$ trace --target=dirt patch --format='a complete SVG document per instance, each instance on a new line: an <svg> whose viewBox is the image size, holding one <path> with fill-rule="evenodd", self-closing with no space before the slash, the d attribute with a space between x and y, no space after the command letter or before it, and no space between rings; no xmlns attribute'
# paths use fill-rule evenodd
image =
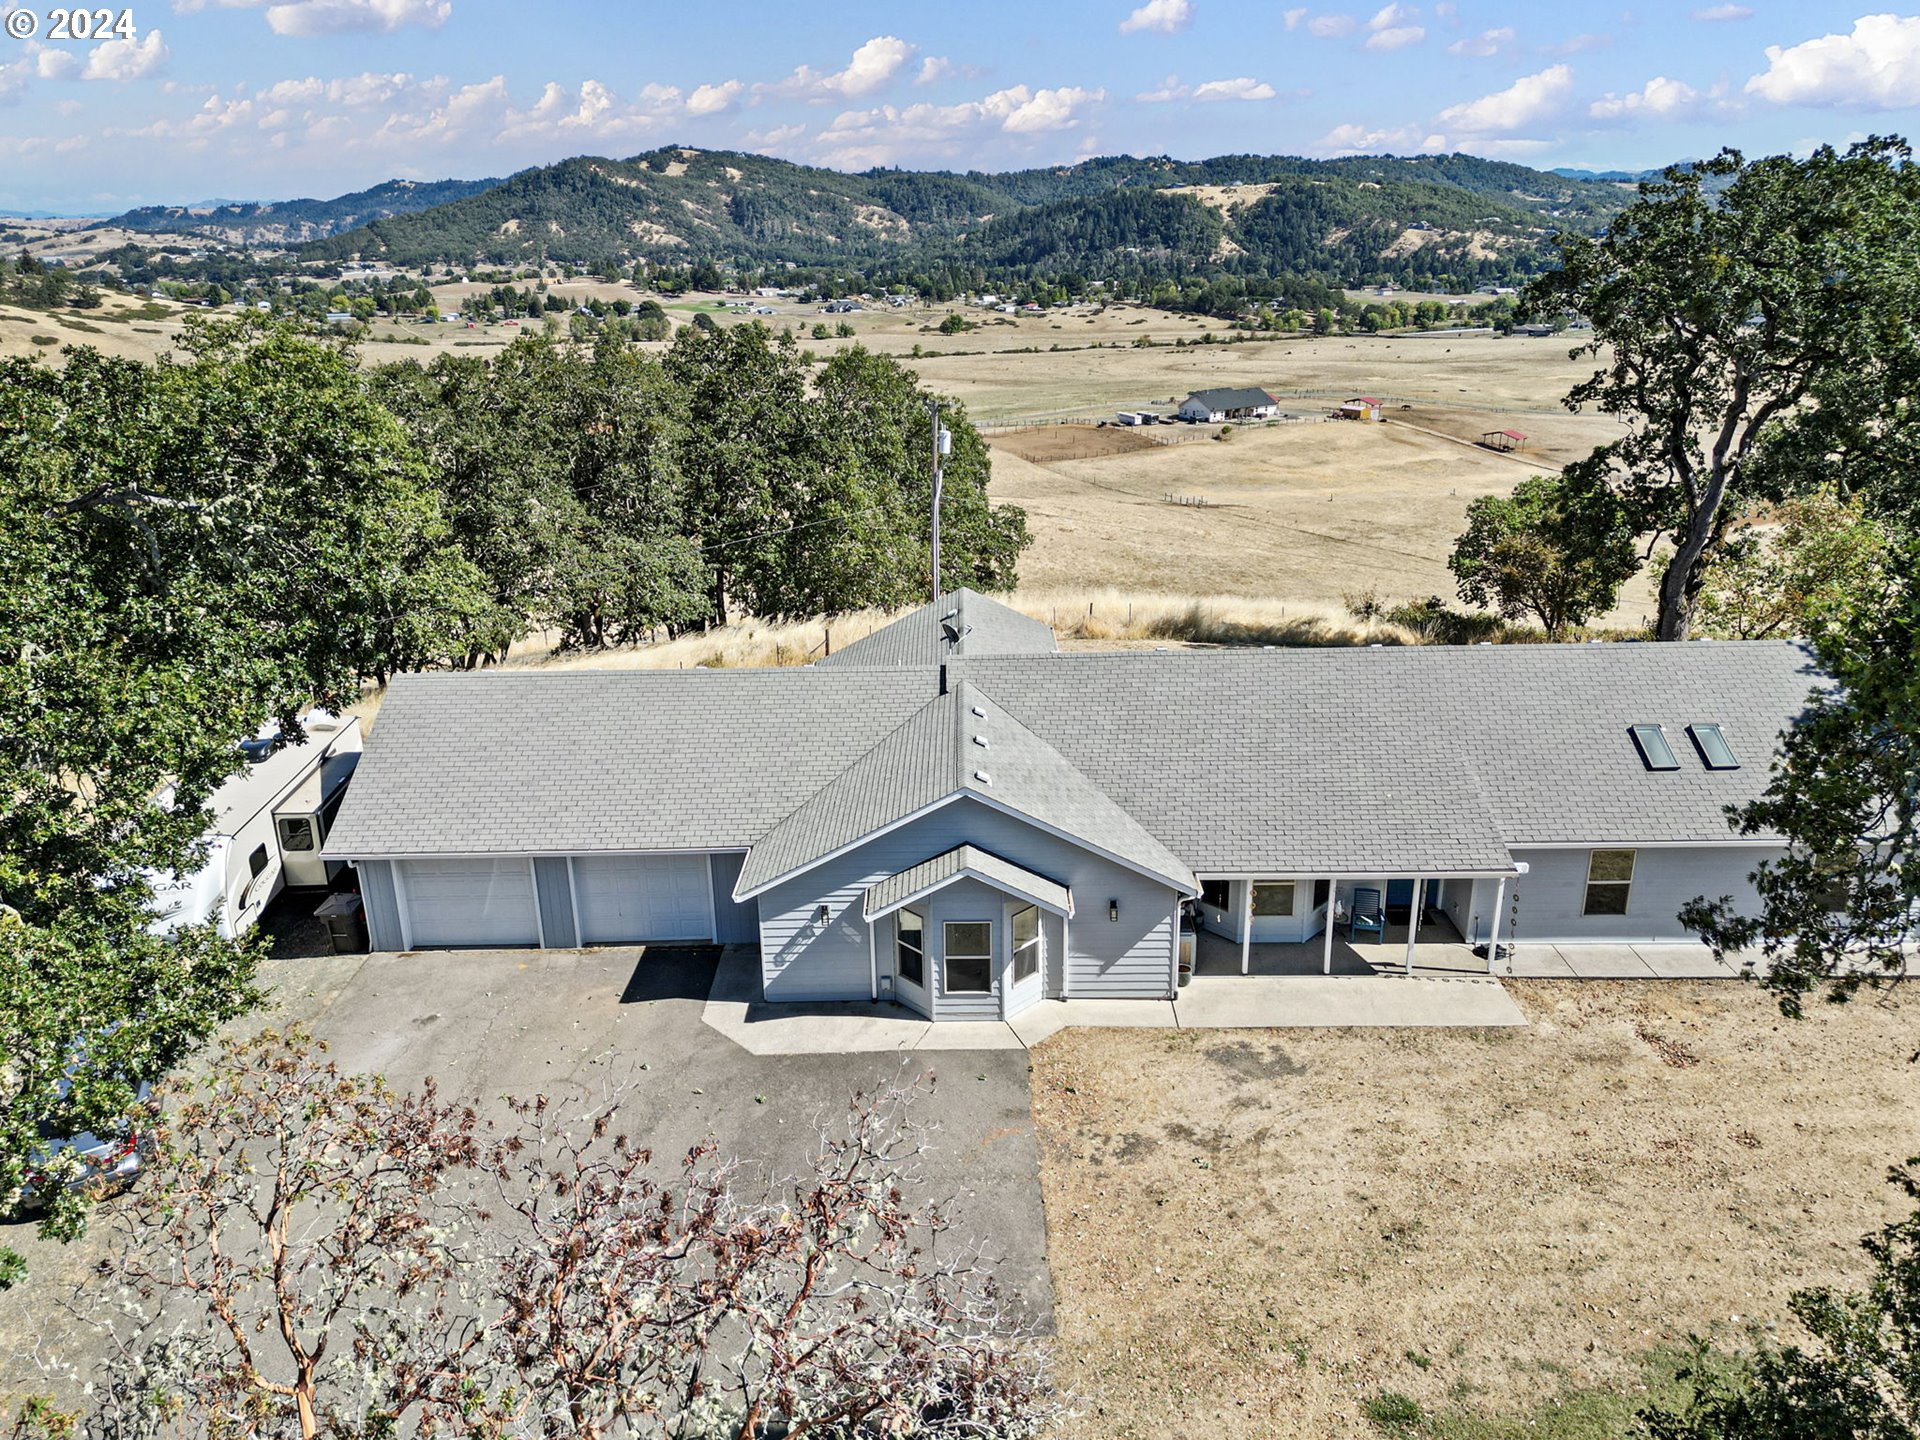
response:
<svg viewBox="0 0 1920 1440"><path fill-rule="evenodd" d="M1900 1210L1884 1171L1913 1149L1920 1069L1908 1062L1920 1023L1915 1007L1855 1005L1789 1023L1759 994L1730 982L1533 983L1512 986L1532 1024L1522 1032L1381 1031L1262 1033L1068 1030L1034 1051L1034 1084L1064 1380L1084 1397L1074 1436L1362 1436L1374 1433L1359 1408L1370 1395L1394 1389L1433 1409L1459 1404L1511 1416L1570 1386L1635 1386L1639 1357L1699 1331L1737 1339L1749 1318L1784 1318L1788 1292L1809 1284L1857 1282L1865 1270L1856 1239Z"/></svg>
<svg viewBox="0 0 1920 1440"><path fill-rule="evenodd" d="M987 437L993 449L1036 464L1093 459L1157 448L1155 442L1134 428L1061 425L1031 428L992 433Z"/></svg>

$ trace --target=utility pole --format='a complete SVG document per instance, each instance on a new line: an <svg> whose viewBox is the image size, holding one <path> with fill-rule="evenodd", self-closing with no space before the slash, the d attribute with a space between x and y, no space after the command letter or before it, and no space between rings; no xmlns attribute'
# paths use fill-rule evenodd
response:
<svg viewBox="0 0 1920 1440"><path fill-rule="evenodd" d="M931 594L937 604L942 594L940 524L942 503L943 459L951 450L951 435L940 423L940 401L931 399L927 404L930 421L932 472L932 502L930 536L931 566Z"/></svg>

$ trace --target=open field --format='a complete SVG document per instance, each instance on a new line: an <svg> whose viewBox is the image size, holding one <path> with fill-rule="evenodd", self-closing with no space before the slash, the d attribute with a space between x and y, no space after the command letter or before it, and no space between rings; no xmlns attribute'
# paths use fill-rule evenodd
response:
<svg viewBox="0 0 1920 1440"><path fill-rule="evenodd" d="M1308 338L1176 347L1170 341L1208 329L1199 318L1116 306L1035 317L987 317L981 330L952 338L924 333L946 308L875 309L847 316L860 343L903 356L929 387L960 400L985 424L1045 416L1111 417L1115 409L1169 408L1190 390L1212 386L1263 385L1295 415L1317 418L1340 398L1363 393L1388 400L1388 425L1308 424L1240 429L1222 443L1186 427L1140 431L1059 427L993 431L993 497L1026 507L1036 541L1020 571L1029 592L1121 587L1133 592L1224 594L1330 606L1371 587L1386 601L1454 594L1445 560L1473 496L1504 492L1529 473L1566 463L1619 432L1606 417L1566 414L1558 399L1591 365L1567 359L1568 338ZM48 315L0 308L0 353L56 355L60 345L88 342L116 355L151 356L172 345L185 310L109 296L98 310ZM479 327L379 324L360 352L370 361L493 352L536 324ZM1626 588L1608 623L1630 627L1652 612L1651 584L1642 576ZM1496 427L1519 429L1530 437L1524 453L1501 457L1471 442ZM631 288L584 280L554 284L548 293L572 299L631 292ZM778 300L772 323L805 331L819 317L815 308ZM456 309L475 286L443 286L442 305ZM700 297L689 297L673 318L687 324ZM804 341L822 353L855 340ZM1086 346L1097 340L1112 348L1025 349L1050 344ZM1206 506L1168 504L1168 496L1206 499ZM712 311L724 323L738 323L741 313Z"/></svg>
<svg viewBox="0 0 1920 1440"><path fill-rule="evenodd" d="M1118 585L1141 592L1197 591L1333 605L1372 586L1383 600L1401 601L1455 593L1446 559L1474 496L1505 492L1538 467L1400 424L1329 422L1236 430L1228 439L1163 446L1129 432L1055 428L993 435L993 497L1026 507L1035 544L1020 563L1023 588L1054 590ZM1610 622L1634 626L1652 612L1651 582L1642 575L1625 588Z"/></svg>
<svg viewBox="0 0 1920 1440"><path fill-rule="evenodd" d="M1032 1053L1063 1379L1083 1397L1075 1436L1368 1436L1364 1401L1394 1390L1435 1411L1510 1416L1517 1436L1547 1401L1587 1387L1634 1392L1641 1357L1700 1332L1739 1344L1750 1321L1784 1320L1787 1294L1810 1284L1857 1282L1866 1270L1857 1237L1902 1211L1884 1172L1914 1150L1920 1069L1910 1063L1918 1018L1912 1004L1817 1006L1807 1021L1785 1022L1761 993L1731 982L1538 982L1511 986L1532 1023L1525 1031L1271 1032L1065 1031Z"/></svg>

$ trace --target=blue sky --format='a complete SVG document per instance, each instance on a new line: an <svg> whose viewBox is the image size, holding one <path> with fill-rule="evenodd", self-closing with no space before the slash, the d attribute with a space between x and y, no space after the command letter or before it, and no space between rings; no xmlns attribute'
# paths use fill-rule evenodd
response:
<svg viewBox="0 0 1920 1440"><path fill-rule="evenodd" d="M548 0L143 0L132 7L134 38L87 42L49 39L48 5L0 0L0 10L36 12L36 36L0 39L0 208L92 212L138 203L337 194L389 178L495 175L581 153L622 156L670 143L752 150L850 170L876 165L1001 169L1124 152L1176 154L1464 151L1540 165L1643 168L1734 144L1756 153L1913 129L1920 104L1920 16L1810 0L1616 6L1479 0L1300 6L1232 0L978 0L966 5L757 3L705 6Z"/></svg>

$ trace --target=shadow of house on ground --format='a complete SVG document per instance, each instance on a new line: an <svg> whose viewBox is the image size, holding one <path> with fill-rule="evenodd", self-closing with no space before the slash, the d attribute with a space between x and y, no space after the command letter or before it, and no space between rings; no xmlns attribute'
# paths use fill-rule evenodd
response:
<svg viewBox="0 0 1920 1440"><path fill-rule="evenodd" d="M710 991L722 947L711 945L648 945L639 950L637 961L619 998L621 1005L668 1000L705 1001Z"/></svg>

